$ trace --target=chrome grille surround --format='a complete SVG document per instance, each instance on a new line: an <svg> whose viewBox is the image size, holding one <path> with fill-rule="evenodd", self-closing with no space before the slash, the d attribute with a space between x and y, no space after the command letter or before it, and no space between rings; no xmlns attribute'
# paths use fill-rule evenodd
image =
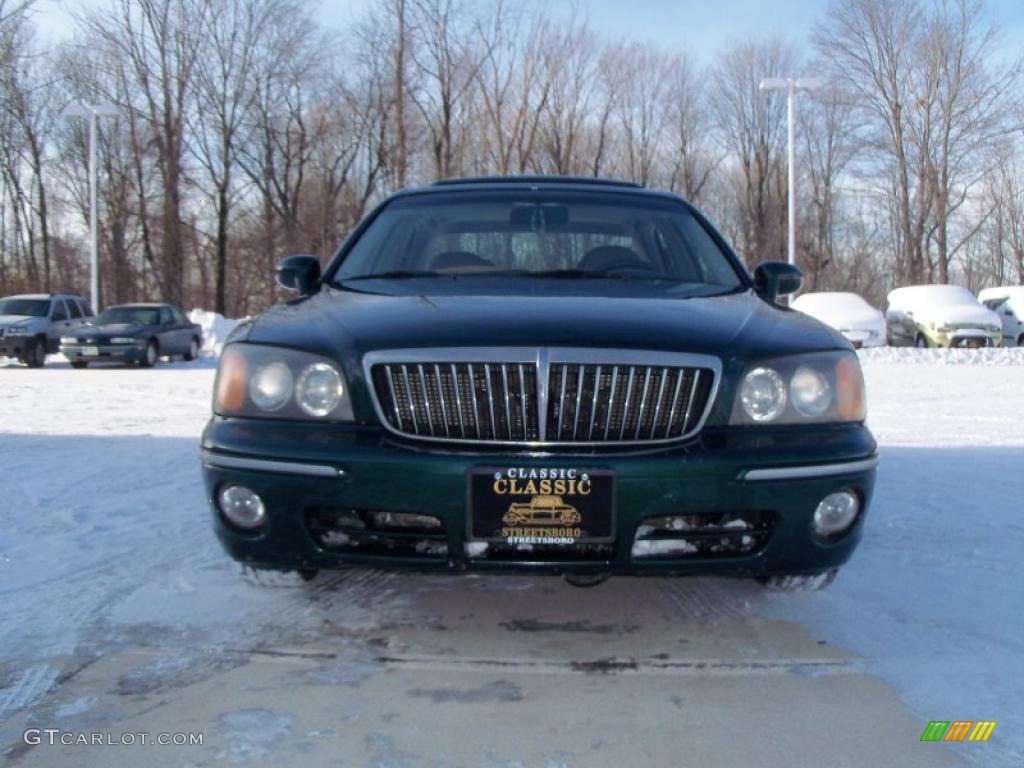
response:
<svg viewBox="0 0 1024 768"><path fill-rule="evenodd" d="M631 446L682 442L700 432L711 410L720 383L722 364L718 357L689 353L573 347L447 347L384 350L367 353L363 359L364 373L378 418L384 427L396 435L419 440L472 445L503 445L529 448Z"/></svg>

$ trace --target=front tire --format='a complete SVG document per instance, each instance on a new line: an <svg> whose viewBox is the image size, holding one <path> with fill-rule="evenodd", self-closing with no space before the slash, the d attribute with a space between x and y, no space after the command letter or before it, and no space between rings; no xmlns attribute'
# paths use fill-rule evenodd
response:
<svg viewBox="0 0 1024 768"><path fill-rule="evenodd" d="M315 579L319 572L315 569L283 570L260 568L248 564L240 563L238 567L240 577L245 584L258 588L285 589L296 589Z"/></svg>
<svg viewBox="0 0 1024 768"><path fill-rule="evenodd" d="M158 353L157 343L154 340L150 340L146 346L142 360L140 360L139 365L144 368L152 368L157 361Z"/></svg>
<svg viewBox="0 0 1024 768"><path fill-rule="evenodd" d="M188 351L183 356L184 361L191 361L197 359L199 352L199 344L197 339L194 336L190 341Z"/></svg>
<svg viewBox="0 0 1024 768"><path fill-rule="evenodd" d="M756 577L757 581L768 588L775 591L794 592L821 591L827 588L835 579L838 573L839 568L833 568L814 574L777 574Z"/></svg>
<svg viewBox="0 0 1024 768"><path fill-rule="evenodd" d="M29 350L25 359L25 363L31 368L39 368L44 367L47 353L46 342L44 338L36 338L31 350Z"/></svg>
<svg viewBox="0 0 1024 768"><path fill-rule="evenodd" d="M1017 346L1020 347L1024 347L1024 334L1022 334L1018 337L1017 342Z"/></svg>
<svg viewBox="0 0 1024 768"><path fill-rule="evenodd" d="M918 334L915 341L915 348L928 348L929 346L928 340L926 338L923 334Z"/></svg>
<svg viewBox="0 0 1024 768"><path fill-rule="evenodd" d="M83 369L88 367L88 362L84 361L71 361L70 364L72 368L77 369Z"/></svg>

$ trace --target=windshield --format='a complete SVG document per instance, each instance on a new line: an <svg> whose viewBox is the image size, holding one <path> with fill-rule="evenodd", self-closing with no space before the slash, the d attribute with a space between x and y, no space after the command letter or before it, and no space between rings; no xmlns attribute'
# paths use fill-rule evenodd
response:
<svg viewBox="0 0 1024 768"><path fill-rule="evenodd" d="M98 325L126 324L135 325L158 325L159 310L154 308L141 308L121 307L105 310L93 321Z"/></svg>
<svg viewBox="0 0 1024 768"><path fill-rule="evenodd" d="M681 203L668 199L609 193L524 192L508 191L441 193L398 198L384 209L357 241L333 276L336 283L376 277L401 278L442 277L572 277L629 280L664 280L718 286L732 290L744 284L727 256L697 218Z"/></svg>
<svg viewBox="0 0 1024 768"><path fill-rule="evenodd" d="M45 299L11 299L0 300L0 315L44 317L48 314L50 302Z"/></svg>

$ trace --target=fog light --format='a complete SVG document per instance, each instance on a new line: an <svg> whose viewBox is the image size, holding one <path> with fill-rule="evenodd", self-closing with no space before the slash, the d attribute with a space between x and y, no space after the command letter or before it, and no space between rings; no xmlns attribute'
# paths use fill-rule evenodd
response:
<svg viewBox="0 0 1024 768"><path fill-rule="evenodd" d="M241 528L252 529L262 525L266 516L263 502L259 495L244 486L232 485L222 489L218 495L219 507L228 520Z"/></svg>
<svg viewBox="0 0 1024 768"><path fill-rule="evenodd" d="M859 500L856 494L847 490L830 493L819 504L814 514L813 523L815 532L821 537L831 537L843 532L849 528L856 518L859 511Z"/></svg>

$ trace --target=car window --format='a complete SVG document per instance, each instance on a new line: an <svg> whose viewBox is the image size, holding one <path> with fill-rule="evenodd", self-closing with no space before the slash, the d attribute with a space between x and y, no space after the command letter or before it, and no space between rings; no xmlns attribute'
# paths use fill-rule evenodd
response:
<svg viewBox="0 0 1024 768"><path fill-rule="evenodd" d="M502 190L498 191L441 193L398 198L382 210L347 254L334 276L339 282L388 273L498 277L564 272L636 280L666 280L736 288L743 284L727 255L697 217L683 203L666 198L607 193Z"/></svg>
<svg viewBox="0 0 1024 768"><path fill-rule="evenodd" d="M93 317L94 313L89 303L84 300L79 300L82 310L84 317Z"/></svg>
<svg viewBox="0 0 1024 768"><path fill-rule="evenodd" d="M72 319L79 319L82 317L82 313L81 309L76 301L72 299L68 299L66 302L70 315Z"/></svg>
<svg viewBox="0 0 1024 768"><path fill-rule="evenodd" d="M176 307L172 307L171 309L175 322L178 324L184 325L189 323L189 321L182 311Z"/></svg>
<svg viewBox="0 0 1024 768"><path fill-rule="evenodd" d="M160 314L157 309L144 307L115 307L103 311L96 319L96 324L101 325L124 324L157 325Z"/></svg>
<svg viewBox="0 0 1024 768"><path fill-rule="evenodd" d="M987 299L983 302L985 306L991 310L995 310L1002 305L1007 301L1008 297L1000 297L998 298Z"/></svg>
<svg viewBox="0 0 1024 768"><path fill-rule="evenodd" d="M47 299L24 299L12 298L8 299L0 300L0 315L26 316L33 317L45 317L49 314L50 308L50 301Z"/></svg>
<svg viewBox="0 0 1024 768"><path fill-rule="evenodd" d="M160 309L160 324L165 325L174 322L173 316L170 310L166 307Z"/></svg>
<svg viewBox="0 0 1024 768"><path fill-rule="evenodd" d="M53 312L51 317L52 321L64 321L68 319L68 314L63 300L54 300Z"/></svg>

